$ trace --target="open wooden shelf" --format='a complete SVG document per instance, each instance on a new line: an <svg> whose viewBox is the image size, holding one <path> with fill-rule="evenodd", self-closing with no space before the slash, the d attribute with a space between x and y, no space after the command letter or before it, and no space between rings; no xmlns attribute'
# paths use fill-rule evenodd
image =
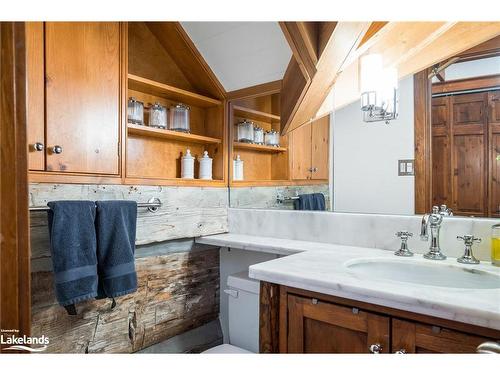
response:
<svg viewBox="0 0 500 375"><path fill-rule="evenodd" d="M233 108L234 112L234 116L249 119L258 121L271 122L279 122L281 117L270 113L260 111L248 108L242 106L234 105Z"/></svg>
<svg viewBox="0 0 500 375"><path fill-rule="evenodd" d="M287 148L283 147L279 147L263 145L249 143L239 142L233 142L233 147L236 149L244 149L258 152L271 153L277 153L286 152Z"/></svg>
<svg viewBox="0 0 500 375"><path fill-rule="evenodd" d="M132 74L128 74L128 87L129 89L157 96L167 99L180 102L186 104L204 108L222 105L220 100L208 97L202 95L178 88L141 77Z"/></svg>
<svg viewBox="0 0 500 375"><path fill-rule="evenodd" d="M150 137L159 138L169 139L186 142L204 144L218 144L223 143L221 139L204 136L188 133L179 132L175 131L156 128L148 127L150 126L139 125L128 123L127 126L128 130L128 134Z"/></svg>

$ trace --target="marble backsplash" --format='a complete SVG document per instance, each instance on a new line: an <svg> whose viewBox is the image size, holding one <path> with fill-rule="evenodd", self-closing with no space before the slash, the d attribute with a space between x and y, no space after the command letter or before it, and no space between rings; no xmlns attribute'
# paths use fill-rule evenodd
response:
<svg viewBox="0 0 500 375"><path fill-rule="evenodd" d="M322 193L325 195L326 205L328 208L330 204L329 189L328 183L318 185L292 186L249 187L230 187L230 207L237 208L272 209L293 210L293 201L278 202L278 197L291 197L299 194Z"/></svg>
<svg viewBox="0 0 500 375"><path fill-rule="evenodd" d="M369 247L393 251L398 250L401 240L395 236L396 231L407 230L413 233L413 237L408 240L409 248L417 254L422 254L428 251L429 241L421 241L419 235L422 216L362 214L274 210L255 209L257 210L229 208L229 232L233 233L307 241L365 247ZM499 219L472 218L460 217L446 217L443 222L440 239L443 253L451 257L458 257L463 254L464 244L456 239L457 235L472 234L482 239L481 243L474 245L474 253L477 258L484 261L490 261L491 233L491 225L500 223Z"/></svg>

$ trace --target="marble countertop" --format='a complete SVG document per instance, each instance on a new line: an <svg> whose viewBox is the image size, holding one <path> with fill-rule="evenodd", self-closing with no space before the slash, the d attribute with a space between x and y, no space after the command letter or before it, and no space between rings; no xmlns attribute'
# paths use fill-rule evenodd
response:
<svg viewBox="0 0 500 375"><path fill-rule="evenodd" d="M389 307L500 330L500 286L495 289L474 289L441 287L384 279L356 274L345 266L359 259L374 261L381 260L411 262L426 265L440 265L468 270L472 269L485 271L500 276L500 269L486 262L476 265L459 265L454 257L440 262L425 259L417 254L411 258L395 257L392 252L386 250L293 240L228 233L197 238L198 243L279 254L288 256L250 266L248 276L260 280L297 288Z"/></svg>

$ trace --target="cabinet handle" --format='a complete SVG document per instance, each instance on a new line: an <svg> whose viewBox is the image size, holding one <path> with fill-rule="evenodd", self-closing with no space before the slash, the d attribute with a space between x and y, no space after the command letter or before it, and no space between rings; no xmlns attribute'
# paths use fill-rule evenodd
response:
<svg viewBox="0 0 500 375"><path fill-rule="evenodd" d="M395 352L395 354L407 354L407 351L403 348Z"/></svg>
<svg viewBox="0 0 500 375"><path fill-rule="evenodd" d="M63 152L63 148L61 147L62 146L56 145L52 148L52 152L55 154L61 154Z"/></svg>
<svg viewBox="0 0 500 375"><path fill-rule="evenodd" d="M309 168L308 169L309 172L313 172L313 168L311 167Z"/></svg>
<svg viewBox="0 0 500 375"><path fill-rule="evenodd" d="M312 167L312 172L317 172L318 170L317 166L316 168L315 166L313 169Z"/></svg>
<svg viewBox="0 0 500 375"><path fill-rule="evenodd" d="M382 345L378 343L376 343L371 345L370 344L369 350L371 353L376 354L380 354L382 351Z"/></svg>
<svg viewBox="0 0 500 375"><path fill-rule="evenodd" d="M500 342L496 342L490 341L492 342L485 342L479 345L476 350L477 353L490 354L500 354Z"/></svg>
<svg viewBox="0 0 500 375"><path fill-rule="evenodd" d="M40 142L37 142L33 144L33 147L34 151L43 151L44 149L44 144Z"/></svg>

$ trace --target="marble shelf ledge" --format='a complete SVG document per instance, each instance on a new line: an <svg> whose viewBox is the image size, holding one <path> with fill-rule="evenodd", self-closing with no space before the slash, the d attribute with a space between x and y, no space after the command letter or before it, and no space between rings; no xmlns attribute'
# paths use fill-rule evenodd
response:
<svg viewBox="0 0 500 375"><path fill-rule="evenodd" d="M355 259L365 258L376 259L396 259L391 251L360 247L246 235L227 233L197 238L196 242L210 245L279 254L288 256L250 266L248 275L254 279L360 301L479 326L500 330L500 284L498 289L473 289L440 287L357 276L347 270L344 264ZM483 270L500 275L500 269L482 261L481 264L463 267ZM400 260L409 261L428 262L435 265L436 261L423 259L421 255L416 254L414 258ZM438 263L444 266L458 266L456 259L451 257Z"/></svg>

